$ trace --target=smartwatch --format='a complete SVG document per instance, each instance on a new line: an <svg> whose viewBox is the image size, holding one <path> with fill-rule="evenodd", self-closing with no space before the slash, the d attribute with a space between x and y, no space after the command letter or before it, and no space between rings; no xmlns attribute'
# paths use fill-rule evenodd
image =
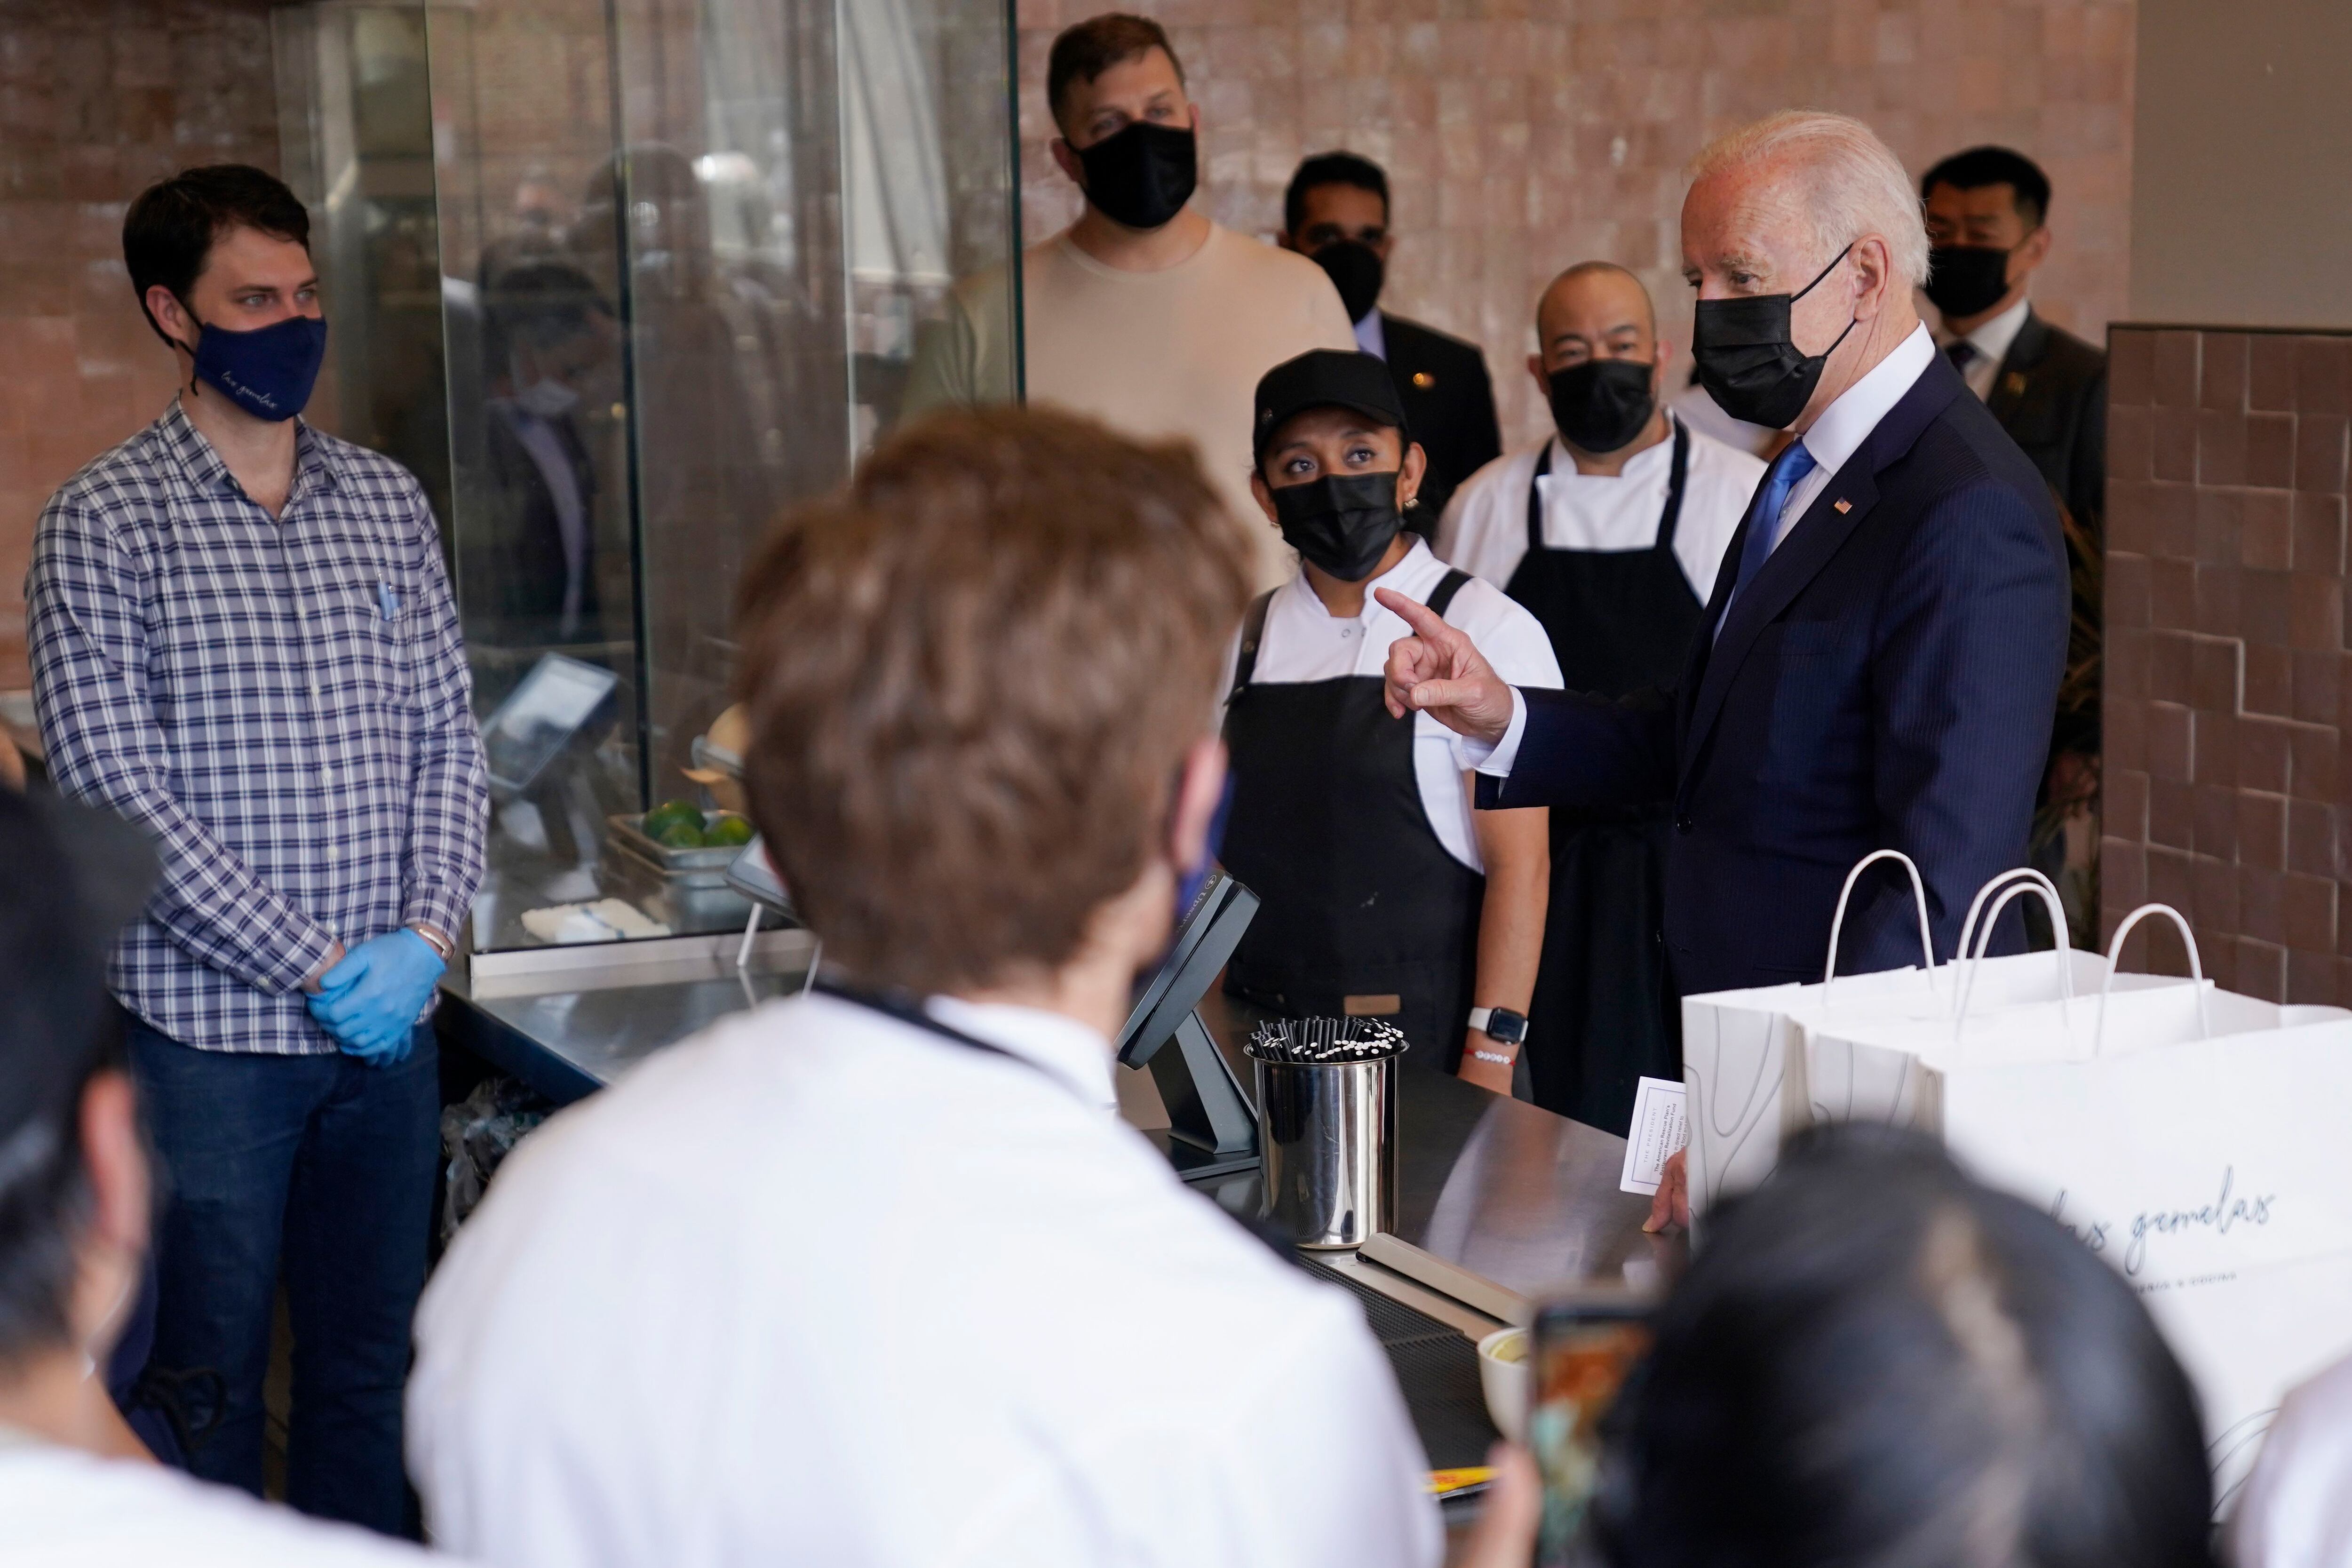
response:
<svg viewBox="0 0 2352 1568"><path fill-rule="evenodd" d="M1470 1028L1483 1032L1499 1043L1514 1046L1523 1045L1529 1022L1525 1015L1504 1008L1473 1007L1468 1014L1467 1024Z"/></svg>

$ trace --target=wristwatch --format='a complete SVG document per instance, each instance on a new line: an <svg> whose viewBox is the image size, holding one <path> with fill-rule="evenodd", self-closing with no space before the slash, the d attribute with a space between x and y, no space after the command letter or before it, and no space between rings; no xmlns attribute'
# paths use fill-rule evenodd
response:
<svg viewBox="0 0 2352 1568"><path fill-rule="evenodd" d="M1505 1008L1474 1007L1469 1011L1467 1024L1470 1028L1483 1032L1496 1042L1517 1047L1524 1044L1529 1022L1525 1015Z"/></svg>

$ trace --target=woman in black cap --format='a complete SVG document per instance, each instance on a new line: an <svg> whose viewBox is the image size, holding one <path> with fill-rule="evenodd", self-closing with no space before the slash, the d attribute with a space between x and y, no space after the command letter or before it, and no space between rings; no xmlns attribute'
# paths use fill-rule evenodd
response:
<svg viewBox="0 0 2352 1568"><path fill-rule="evenodd" d="M1275 367L1256 388L1253 490L1262 509L1302 558L1297 575L1252 604L1237 642L1224 721L1234 791L1222 858L1228 870L1260 897L1263 907L1227 969L1227 991L1286 1016L1372 1016L1398 1025L1424 1060L1498 1092L1510 1093L1541 948L1549 872L1545 811L1475 812L1451 734L1420 717L1392 719L1383 703L1381 672L1390 644L1410 628L1370 595L1375 585L1412 597L1465 629L1516 684L1559 687L1559 670L1540 624L1493 585L1445 566L1401 521L1426 468L1383 363L1367 353L1314 351Z"/></svg>

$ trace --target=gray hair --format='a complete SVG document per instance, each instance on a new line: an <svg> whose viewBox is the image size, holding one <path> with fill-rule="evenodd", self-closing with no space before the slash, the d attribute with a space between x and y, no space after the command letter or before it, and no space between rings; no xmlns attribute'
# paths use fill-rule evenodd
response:
<svg viewBox="0 0 2352 1568"><path fill-rule="evenodd" d="M1929 249L1919 197L1900 161L1870 127L1858 119L1826 111L1793 110L1778 112L1727 133L1705 147L1688 170L1694 183L1731 171L1780 164L1796 175L1803 195L1803 210L1812 232L1817 263L1825 264L1859 237L1874 232L1885 239L1895 273L1917 289L1927 281Z"/></svg>

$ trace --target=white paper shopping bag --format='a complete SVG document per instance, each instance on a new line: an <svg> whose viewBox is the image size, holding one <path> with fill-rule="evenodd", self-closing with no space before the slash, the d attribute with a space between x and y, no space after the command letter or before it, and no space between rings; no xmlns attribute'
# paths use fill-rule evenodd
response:
<svg viewBox="0 0 2352 1568"><path fill-rule="evenodd" d="M1757 1185L1777 1166L1782 1137L1817 1119L1801 1046L1806 1027L1834 1021L1840 1026L1948 1019L1959 1003L1960 966L1936 964L1923 884L1915 864L1898 851L1880 850L1859 861L1847 877L1831 925L1829 969L1820 985L1796 983L1689 996L1682 1004L1683 1047L1690 1138L1685 1156L1694 1218L1722 1196ZM2053 921L2062 944L2059 952L1980 958L2011 885L2039 891L2057 909L2057 891L2040 872L2021 868L1995 877L1979 890L1966 915L1957 952L1978 948L1970 1005L1977 1014L2099 989L2111 969L2102 955L2066 950L2063 911ZM1896 862L1910 874L1924 953L1922 966L1841 977L1833 971L1844 913L1856 881L1867 868L1881 860Z"/></svg>
<svg viewBox="0 0 2352 1568"><path fill-rule="evenodd" d="M1876 1120L1914 1125L1936 1134L1979 1175L2053 1214L2137 1286L2157 1288L2352 1249L2352 1142L2340 1135L2342 1108L2352 1104L2352 1016L2338 1008L2287 1007L2216 989L2193 972L2191 980L1969 1016L1956 1022L1811 1023L1801 1051L1813 1104L1826 1120ZM2179 914L2152 905L2118 927L2114 952L2146 913Z"/></svg>

